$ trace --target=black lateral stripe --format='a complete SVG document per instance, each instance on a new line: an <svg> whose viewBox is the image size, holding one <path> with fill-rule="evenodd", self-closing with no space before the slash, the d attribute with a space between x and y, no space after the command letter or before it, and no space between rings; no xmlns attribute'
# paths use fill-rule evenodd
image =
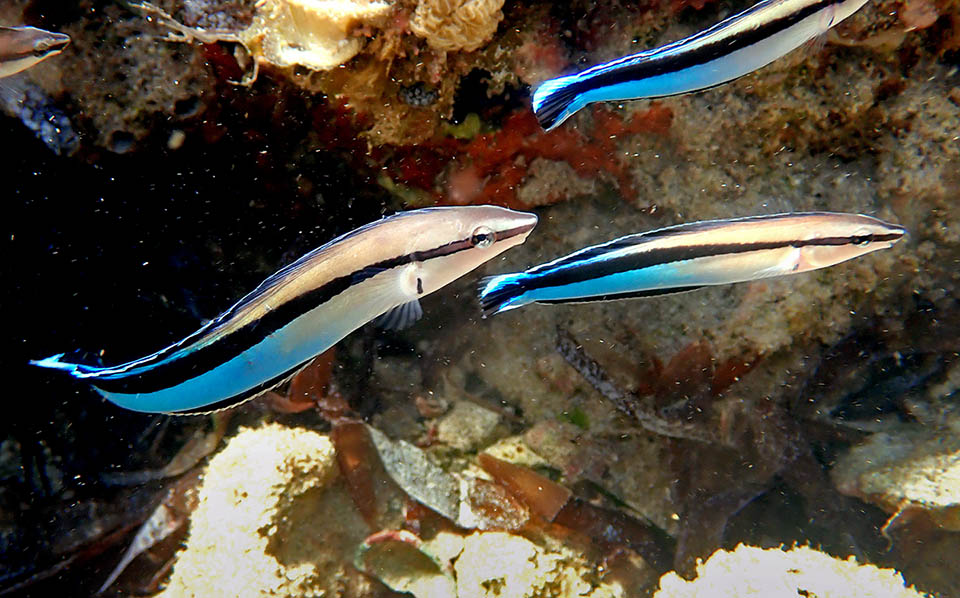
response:
<svg viewBox="0 0 960 598"><path fill-rule="evenodd" d="M332 280L277 307L259 319L248 323L234 332L194 351L180 345L174 345L169 350L157 354L151 362L122 373L90 379L93 384L104 391L129 394L154 392L177 385L204 373L236 357L261 342L271 334L281 329L300 317L344 292L351 287L385 270L438 257L447 256L472 247L469 238L456 241L425 251L412 253L385 260L349 274ZM523 227L506 231L497 236L499 241L524 233ZM183 349L188 351L184 356L163 362L170 354ZM194 342L200 342L206 335L195 337Z"/></svg>
<svg viewBox="0 0 960 598"><path fill-rule="evenodd" d="M655 54L634 64L623 64L599 71L571 84L577 94L595 89L648 78L679 71L695 66L701 65L750 46L785 30L824 9L843 0L824 0L808 5L793 13L779 19L769 21L755 28L734 37L724 36L711 43L686 52L672 52L668 54ZM730 18L689 38L687 43L693 43L704 38L729 24ZM761 3L730 19L748 18L757 12L766 8L767 3ZM628 62L630 57L624 57L621 61Z"/></svg>
<svg viewBox="0 0 960 598"><path fill-rule="evenodd" d="M564 266L579 264L585 261L596 258L602 258L611 252L626 248L633 247L645 242L665 237L678 237L689 234L706 232L714 229L729 227L733 222L742 223L748 223L768 221L774 221L784 218L780 213L775 215L755 216L732 220L716 220L677 224L649 231L624 236L592 247L588 247L548 263L528 269L525 273L532 274ZM797 213L792 216L806 215L816 213Z"/></svg>
<svg viewBox="0 0 960 598"><path fill-rule="evenodd" d="M702 288L705 285L698 285L694 286L663 288L621 293L615 293L567 299L536 300L535 303L550 304L581 303L607 301L658 296L682 293L691 291Z"/></svg>
<svg viewBox="0 0 960 598"><path fill-rule="evenodd" d="M727 254L735 254L792 247L820 246L840 246L850 244L852 240L848 237L827 237L818 239L734 244L716 244L686 245L633 253L604 260L600 259L579 266L576 262L561 262L549 270L532 274L525 282L526 291L542 288L556 287L583 282L628 271L637 270L659 265ZM879 242L900 238L899 233L868 235L863 241L870 242Z"/></svg>

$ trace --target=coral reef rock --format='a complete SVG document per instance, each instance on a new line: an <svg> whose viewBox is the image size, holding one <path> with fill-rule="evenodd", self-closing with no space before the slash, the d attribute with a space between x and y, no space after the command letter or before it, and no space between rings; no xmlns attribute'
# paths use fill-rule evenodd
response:
<svg viewBox="0 0 960 598"><path fill-rule="evenodd" d="M464 549L455 563L459 598L512 597L521 598L547 596L578 596L594 598L620 596L625 595L621 586L602 583L591 583L591 569L586 562L564 547L558 552L547 550L523 537L501 532L473 533L465 539Z"/></svg>
<svg viewBox="0 0 960 598"><path fill-rule="evenodd" d="M905 512L918 510L927 512L937 524L947 530L960 531L960 437L957 432L960 422L954 422L953 429L932 430L923 426L905 426L893 433L877 433L842 456L831 472L834 483L841 492L867 500L894 514L890 523Z"/></svg>
<svg viewBox="0 0 960 598"><path fill-rule="evenodd" d="M901 574L894 570L859 564L852 558L845 560L838 559L808 547L799 547L786 551L777 548L769 549L739 545L733 552L718 550L706 561L697 566L697 579L688 582L673 571L662 577L660 588L653 598L686 598L724 596L779 598L802 596L816 596L820 598L836 598L854 596L865 598L916 598L924 595L912 589L905 588Z"/></svg>
<svg viewBox="0 0 960 598"><path fill-rule="evenodd" d="M192 516L186 549L179 556L167 589L161 594L165 598L186 596L223 597L290 596L368 596L374 594L373 582L348 565L356 547L362 543L367 530L340 478L333 445L326 436L300 429L288 429L274 424L254 429L243 429L209 463L200 492L199 506Z"/></svg>
<svg viewBox="0 0 960 598"><path fill-rule="evenodd" d="M493 36L503 15L501 11L504 0L423 0L418 4L410 24L411 30L417 35L425 39L432 48L443 51L474 51Z"/></svg>

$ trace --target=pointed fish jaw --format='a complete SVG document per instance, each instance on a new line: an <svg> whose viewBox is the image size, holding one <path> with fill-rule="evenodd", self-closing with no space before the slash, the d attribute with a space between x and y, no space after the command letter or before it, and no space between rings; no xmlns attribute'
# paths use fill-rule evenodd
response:
<svg viewBox="0 0 960 598"><path fill-rule="evenodd" d="M465 249L450 254L426 260L419 264L422 276L423 295L428 294L450 283L511 248L523 243L538 221L536 214L516 211L495 206L478 206L459 209L458 222L459 233L450 237L462 239L465 243ZM493 233L493 240L488 244L481 242L475 245L469 242L477 233Z"/></svg>

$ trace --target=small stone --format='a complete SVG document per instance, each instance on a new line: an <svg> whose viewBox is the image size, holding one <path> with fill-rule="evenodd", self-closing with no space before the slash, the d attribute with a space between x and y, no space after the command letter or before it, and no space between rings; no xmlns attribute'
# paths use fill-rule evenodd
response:
<svg viewBox="0 0 960 598"><path fill-rule="evenodd" d="M491 440L500 421L500 415L469 401L463 400L456 402L451 411L437 423L437 440L441 443L465 451L475 450L485 445Z"/></svg>

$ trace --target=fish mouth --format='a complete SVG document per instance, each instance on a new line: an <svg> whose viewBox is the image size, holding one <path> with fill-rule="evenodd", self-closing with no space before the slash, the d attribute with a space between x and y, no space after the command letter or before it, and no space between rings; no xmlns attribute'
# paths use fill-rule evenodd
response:
<svg viewBox="0 0 960 598"><path fill-rule="evenodd" d="M50 43L49 48L49 52L59 52L66 48L71 43L71 39L69 36L60 34L63 36L61 37L59 36Z"/></svg>
<svg viewBox="0 0 960 598"><path fill-rule="evenodd" d="M892 238L892 242L896 242L898 241L908 234L908 230L902 226L896 225L892 225L890 233L892 235L896 235Z"/></svg>
<svg viewBox="0 0 960 598"><path fill-rule="evenodd" d="M516 216L513 220L515 226L497 232L496 237L498 242L504 241L519 236L523 237L517 241L522 242L538 223L539 220L537 214L518 212Z"/></svg>
<svg viewBox="0 0 960 598"><path fill-rule="evenodd" d="M38 42L32 51L33 55L39 58L51 56L59 53L65 49L71 42L71 38L64 34L51 34L49 37Z"/></svg>

